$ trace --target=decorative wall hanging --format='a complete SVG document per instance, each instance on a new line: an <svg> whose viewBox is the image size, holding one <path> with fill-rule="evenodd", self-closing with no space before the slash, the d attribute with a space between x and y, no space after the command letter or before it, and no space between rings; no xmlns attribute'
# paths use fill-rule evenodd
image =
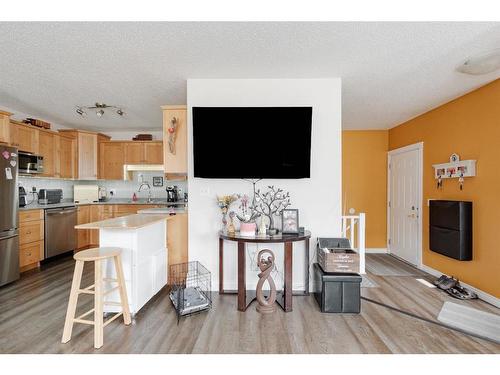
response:
<svg viewBox="0 0 500 375"><path fill-rule="evenodd" d="M163 177L161 176L153 176L153 186L156 187L163 187Z"/></svg>
<svg viewBox="0 0 500 375"><path fill-rule="evenodd" d="M256 289L256 297L258 304L256 308L258 312L266 314L267 313L272 313L276 311L276 286L272 277L271 274L274 268L275 262L275 257L273 252L268 249L264 249L259 252L257 258L258 262L258 266L261 272L258 275L259 278ZM269 297L266 298L263 291L263 287L266 280L268 281L269 287ZM266 259L264 256L265 254L270 254Z"/></svg>
<svg viewBox="0 0 500 375"><path fill-rule="evenodd" d="M468 160L460 161L459 154L453 153L450 157L450 162L448 163L435 164L433 165L435 173L435 179L437 179L437 188L442 188L442 180L452 178L458 178L459 186L460 190L463 190L464 180L465 177L474 177L476 174L476 160Z"/></svg>
<svg viewBox="0 0 500 375"><path fill-rule="evenodd" d="M168 132L168 140L169 152L174 155L175 155L176 151L175 144L176 136L176 132L178 125L178 118L174 117L172 117L170 124L170 125L167 130Z"/></svg>

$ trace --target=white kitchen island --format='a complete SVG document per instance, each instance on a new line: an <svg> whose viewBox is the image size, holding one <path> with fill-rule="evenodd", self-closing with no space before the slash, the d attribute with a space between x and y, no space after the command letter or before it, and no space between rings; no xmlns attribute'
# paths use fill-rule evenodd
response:
<svg viewBox="0 0 500 375"><path fill-rule="evenodd" d="M78 230L98 229L100 247L113 247L122 249L122 262L131 314L135 314L157 293L167 284L167 267L166 222L172 216L162 215L133 214L132 215L74 226ZM104 279L116 277L115 269L112 261L104 260L103 267ZM119 292L115 290L104 297L105 302L119 302ZM104 312L120 312L121 307L104 304ZM115 284L105 281L104 291L112 288Z"/></svg>

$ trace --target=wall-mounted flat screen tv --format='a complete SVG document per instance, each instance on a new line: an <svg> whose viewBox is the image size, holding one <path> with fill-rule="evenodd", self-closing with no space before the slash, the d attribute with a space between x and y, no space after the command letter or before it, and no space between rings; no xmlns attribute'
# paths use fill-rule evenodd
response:
<svg viewBox="0 0 500 375"><path fill-rule="evenodd" d="M204 178L238 178L258 179L262 178L281 179L310 178L311 139L312 107L193 107L193 138L194 176Z"/></svg>

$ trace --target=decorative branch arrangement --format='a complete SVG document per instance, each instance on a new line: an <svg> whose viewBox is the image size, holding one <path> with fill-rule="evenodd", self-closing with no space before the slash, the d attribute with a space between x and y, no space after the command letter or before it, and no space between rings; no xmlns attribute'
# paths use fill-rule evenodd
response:
<svg viewBox="0 0 500 375"><path fill-rule="evenodd" d="M176 132L178 124L178 119L174 116L171 120L170 125L167 130L168 130L168 141L169 149L170 153L175 155L176 151L175 146Z"/></svg>
<svg viewBox="0 0 500 375"><path fill-rule="evenodd" d="M256 191L255 198L255 202L252 203L251 209L258 214L265 216L269 219L269 230L270 234L278 232L274 225L274 216L279 216L283 210L290 205L290 196L289 191L285 193L283 189L272 186L268 186L268 190L265 192L261 192L260 189Z"/></svg>
<svg viewBox="0 0 500 375"><path fill-rule="evenodd" d="M256 220L260 215L259 213L254 210L252 206L255 203L250 204L248 195L244 194L245 195L238 195L238 197L240 201L239 209L240 209L241 214L236 214L237 217L240 222L248 223L255 222L255 218Z"/></svg>

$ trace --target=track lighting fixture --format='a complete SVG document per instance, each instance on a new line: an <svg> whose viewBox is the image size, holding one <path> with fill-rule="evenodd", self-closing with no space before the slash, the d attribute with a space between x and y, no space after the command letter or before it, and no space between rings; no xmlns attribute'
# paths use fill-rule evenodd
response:
<svg viewBox="0 0 500 375"><path fill-rule="evenodd" d="M77 106L76 111L77 114L83 117L85 117L87 113L86 114L86 110L96 110L96 116L100 118L104 116L105 112L105 109L111 108L116 110L116 114L122 117L126 114L125 113L122 108L112 105L108 105L104 103L102 103L96 102L94 105L90 106Z"/></svg>

